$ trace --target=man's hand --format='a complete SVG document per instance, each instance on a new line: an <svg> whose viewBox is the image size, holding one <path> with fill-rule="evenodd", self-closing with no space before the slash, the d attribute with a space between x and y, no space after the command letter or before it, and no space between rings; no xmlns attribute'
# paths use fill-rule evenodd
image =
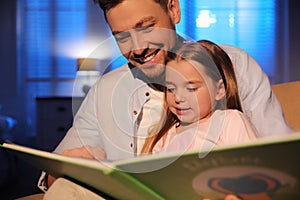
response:
<svg viewBox="0 0 300 200"><path fill-rule="evenodd" d="M68 150L64 150L62 153L62 155L73 157L77 157L93 159L98 160L105 160L106 158L106 154L104 150L100 147L83 146L79 148L70 149Z"/></svg>
<svg viewBox="0 0 300 200"><path fill-rule="evenodd" d="M224 200L240 200L240 198L236 197L238 196L232 195L227 195Z"/></svg>
<svg viewBox="0 0 300 200"><path fill-rule="evenodd" d="M82 146L83 147L66 150L65 149L62 153L62 155L72 157L78 157L91 159L100 160L105 160L106 158L106 152L100 147ZM52 185L55 180L55 178L50 175L48 175L47 183L49 188Z"/></svg>
<svg viewBox="0 0 300 200"><path fill-rule="evenodd" d="M236 196L235 195L229 194L230 195L225 195L227 196L223 199L226 200L242 200ZM210 200L212 199L208 199L204 198L206 199L201 199L204 200Z"/></svg>

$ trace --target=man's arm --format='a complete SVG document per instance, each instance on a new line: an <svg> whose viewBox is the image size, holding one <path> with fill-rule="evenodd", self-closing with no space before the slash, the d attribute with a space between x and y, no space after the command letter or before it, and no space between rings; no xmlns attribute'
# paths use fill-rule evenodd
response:
<svg viewBox="0 0 300 200"><path fill-rule="evenodd" d="M73 126L69 129L67 133L63 139L59 144L54 151L55 153L62 154L68 156L78 157L82 157L100 160L106 157L105 151L101 148L101 140L98 128L96 112L93 108L95 107L95 103L96 87L92 88L79 109L74 119ZM41 177L40 177L38 182L38 186L43 192L47 191L48 187L53 183L55 179L51 176L42 171Z"/></svg>
<svg viewBox="0 0 300 200"><path fill-rule="evenodd" d="M78 157L91 159L100 160L105 160L106 158L106 154L104 150L100 147L82 146L83 147L65 150L62 152L62 156L63 155L71 157ZM40 186L44 186L40 189L44 190L47 190L54 182L56 179L52 176L49 174L47 174L43 173L42 175L44 178L44 183Z"/></svg>
<svg viewBox="0 0 300 200"><path fill-rule="evenodd" d="M245 113L256 128L258 132L258 137L273 136L275 135L286 134L293 132L291 128L284 117L282 109L276 97L272 91L270 83L268 78L259 65L249 54L242 50L238 48L232 46L224 45L220 45L229 55L232 61L237 79L238 87L239 92L243 109Z"/></svg>

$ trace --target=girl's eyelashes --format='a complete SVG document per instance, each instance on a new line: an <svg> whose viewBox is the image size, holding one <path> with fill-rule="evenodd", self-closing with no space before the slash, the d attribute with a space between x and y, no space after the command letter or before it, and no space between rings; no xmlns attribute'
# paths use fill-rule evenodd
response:
<svg viewBox="0 0 300 200"><path fill-rule="evenodd" d="M194 92L197 91L198 88L194 87L189 87L186 89L190 92Z"/></svg>
<svg viewBox="0 0 300 200"><path fill-rule="evenodd" d="M175 88L167 88L168 93L169 92L172 92L172 94L175 90Z"/></svg>

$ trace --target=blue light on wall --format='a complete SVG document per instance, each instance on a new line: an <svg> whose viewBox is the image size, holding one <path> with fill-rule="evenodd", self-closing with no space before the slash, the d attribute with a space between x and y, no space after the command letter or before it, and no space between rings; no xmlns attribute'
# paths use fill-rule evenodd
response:
<svg viewBox="0 0 300 200"><path fill-rule="evenodd" d="M216 23L217 22L216 15L217 14L212 14L210 10L207 10L203 9L205 10L200 10L198 15L195 21L196 23L196 27L199 28L207 28L211 27L211 25Z"/></svg>
<svg viewBox="0 0 300 200"><path fill-rule="evenodd" d="M239 47L245 50L260 63L263 69L269 76L273 76L276 71L276 67L275 63L276 57L276 1L272 0L229 0L225 1L219 0L210 0L212 1L203 0L191 1L179 0L182 11L182 18L177 27L177 31L183 35L196 40L207 39L220 44L228 44Z"/></svg>
<svg viewBox="0 0 300 200"><path fill-rule="evenodd" d="M26 68L27 94L32 94L29 96L66 96L72 94L73 84L73 80L76 75L76 59L65 53L74 49L69 44L75 44L79 50L81 42L88 35L86 19L87 5L87 1L82 1L38 0L29 0L22 3L22 14L25 18L23 22L24 26L22 28L20 58L22 68Z"/></svg>
<svg viewBox="0 0 300 200"><path fill-rule="evenodd" d="M51 81L59 79L70 79L76 77L76 58L85 56L87 55L75 55L74 51L84 50L87 43L86 39L89 35L87 25L87 2L71 0L66 1L54 0L29 0L23 2L24 6L23 18L25 24L23 28L21 57L22 67L28 68L26 77L29 81L34 79L43 80L30 83L36 90L38 96L42 93L57 94L66 91L58 89L44 90L40 88L49 87L50 83L41 79ZM273 76L276 70L276 5L276 1L272 0L205 0L179 0L181 8L181 21L177 26L177 31L184 36L195 40L204 39L208 39L217 43L230 44L241 48L245 50L259 62L263 69L269 76ZM125 58L121 57L112 62L111 69L118 67L126 62ZM72 82L68 83L65 81L64 86L72 87ZM57 87L62 84L60 80Z"/></svg>

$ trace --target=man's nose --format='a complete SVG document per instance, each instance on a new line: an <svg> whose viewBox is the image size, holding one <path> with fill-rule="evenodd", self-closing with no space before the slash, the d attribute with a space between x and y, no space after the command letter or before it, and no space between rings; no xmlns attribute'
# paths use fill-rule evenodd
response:
<svg viewBox="0 0 300 200"><path fill-rule="evenodd" d="M138 32L139 31L133 30L129 33L131 34L132 48L132 52L136 55L138 56L143 54L145 48L147 47L145 41L145 37L144 39L143 34Z"/></svg>

